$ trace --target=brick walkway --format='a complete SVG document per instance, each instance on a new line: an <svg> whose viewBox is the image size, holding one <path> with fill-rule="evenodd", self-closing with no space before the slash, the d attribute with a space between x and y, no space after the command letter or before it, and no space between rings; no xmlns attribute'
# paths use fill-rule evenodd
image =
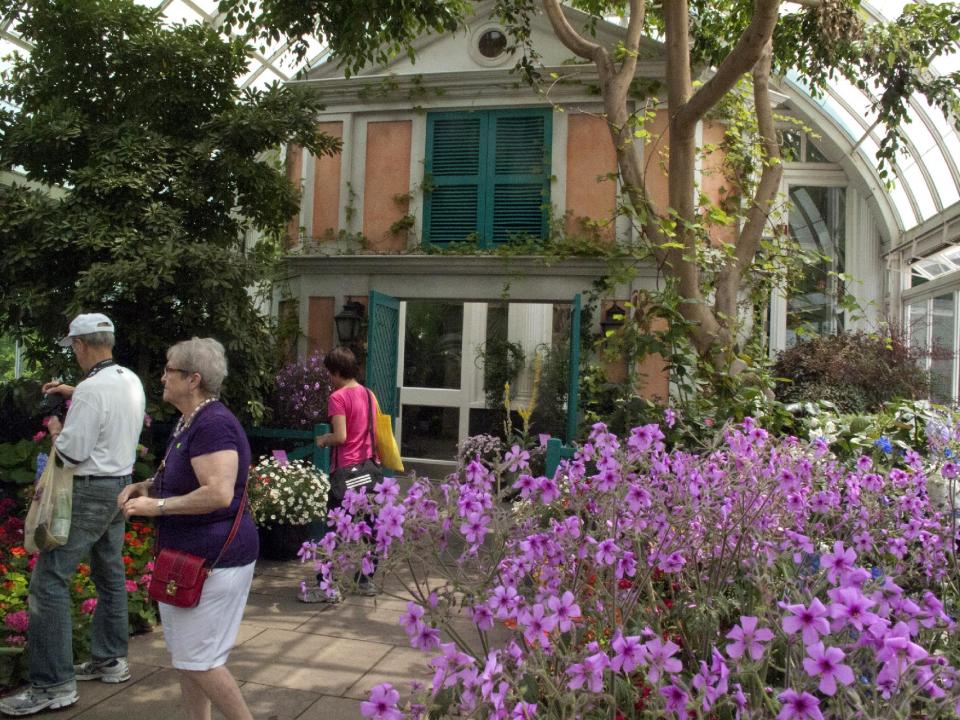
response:
<svg viewBox="0 0 960 720"><path fill-rule="evenodd" d="M426 655L410 648L405 632L396 622L406 605L403 601L382 596L373 599L349 595L341 605L302 604L295 599L300 580L311 577L308 568L299 563L259 562L238 639L228 664L257 720L333 720L360 718L359 699L365 699L371 687L383 682L402 684L412 679L430 680ZM80 701L69 708L30 717L87 720L187 720L179 704L179 687L159 627L154 632L131 638L129 658L133 678L119 686L95 682L78 682ZM214 710L214 719L223 717Z"/></svg>

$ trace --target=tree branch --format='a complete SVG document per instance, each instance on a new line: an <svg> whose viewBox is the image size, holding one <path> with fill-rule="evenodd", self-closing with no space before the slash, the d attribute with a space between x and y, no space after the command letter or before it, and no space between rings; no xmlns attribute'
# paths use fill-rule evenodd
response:
<svg viewBox="0 0 960 720"><path fill-rule="evenodd" d="M630 14L627 31L624 42L625 56L621 67L617 74L619 81L631 83L635 74L645 17L645 0L630 0Z"/></svg>
<svg viewBox="0 0 960 720"><path fill-rule="evenodd" d="M604 50L599 44L588 41L570 25L563 11L559 0L543 0L543 6L557 36L566 47L579 56L593 61L599 64L598 57Z"/></svg>
<svg viewBox="0 0 960 720"><path fill-rule="evenodd" d="M760 58L768 42L771 38L779 18L778 11L781 0L755 0L753 16L750 23L738 40L732 51L722 61L713 77L702 86L678 112L677 124L691 126L700 120L728 92L734 87L742 75L751 70Z"/></svg>
<svg viewBox="0 0 960 720"><path fill-rule="evenodd" d="M783 168L769 91L769 82L772 60L772 42L767 42L753 72L754 98L755 111L764 155L763 169L745 223L738 236L733 255L718 275L715 308L718 314L734 318L737 312L737 301L742 278L753 262L777 192L779 188Z"/></svg>

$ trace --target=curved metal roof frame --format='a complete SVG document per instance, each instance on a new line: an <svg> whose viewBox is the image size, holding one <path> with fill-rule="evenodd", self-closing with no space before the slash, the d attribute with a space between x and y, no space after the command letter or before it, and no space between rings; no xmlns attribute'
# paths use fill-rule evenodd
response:
<svg viewBox="0 0 960 720"><path fill-rule="evenodd" d="M960 131L936 108L930 107L923 98L916 95L909 100L909 116L911 121L906 128L906 140L892 165L893 187L886 189L877 171L876 153L882 138L882 130L871 107L876 96L861 90L845 79L837 77L821 98L813 98L798 73L785 78L788 88L804 96L807 112L815 105L818 116L840 132L842 138L832 138L861 171L866 169L873 192L885 216L889 213L894 221L892 233L899 234L909 230L960 202ZM888 20L896 17L907 3L902 0L877 0L862 5L870 21ZM952 71L960 64L960 56L955 54L932 61L930 72L941 73ZM879 188L885 197L880 199Z"/></svg>

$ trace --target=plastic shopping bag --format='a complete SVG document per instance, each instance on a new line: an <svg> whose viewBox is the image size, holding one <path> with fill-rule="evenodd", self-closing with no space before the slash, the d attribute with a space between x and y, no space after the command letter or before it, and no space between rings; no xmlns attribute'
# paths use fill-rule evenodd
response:
<svg viewBox="0 0 960 720"><path fill-rule="evenodd" d="M51 550L66 543L69 536L71 520L74 469L65 467L53 451L36 486L34 495L25 521L24 534L24 546L30 553Z"/></svg>
<svg viewBox="0 0 960 720"><path fill-rule="evenodd" d="M378 455L382 466L398 472L403 472L404 468L392 429L392 419L390 415L382 414L378 408L376 418L376 429L375 436Z"/></svg>

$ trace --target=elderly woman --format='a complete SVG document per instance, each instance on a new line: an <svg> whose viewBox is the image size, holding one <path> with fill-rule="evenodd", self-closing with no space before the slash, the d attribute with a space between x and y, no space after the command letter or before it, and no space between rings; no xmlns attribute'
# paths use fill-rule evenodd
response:
<svg viewBox="0 0 960 720"><path fill-rule="evenodd" d="M244 494L251 453L244 431L236 418L217 398L228 369L223 346L212 338L193 338L170 347L162 377L164 399L182 413L169 442L163 470L153 479L130 485L119 495L118 502L125 516L156 516L158 548L172 548L203 557L212 565L224 548ZM184 706L191 720L210 720L212 703L227 720L248 720L252 717L236 683L225 664L235 641L251 584L259 548L257 532L249 512L245 509L237 533L205 582L198 605L188 609L160 603L160 613L166 643L179 676Z"/></svg>

